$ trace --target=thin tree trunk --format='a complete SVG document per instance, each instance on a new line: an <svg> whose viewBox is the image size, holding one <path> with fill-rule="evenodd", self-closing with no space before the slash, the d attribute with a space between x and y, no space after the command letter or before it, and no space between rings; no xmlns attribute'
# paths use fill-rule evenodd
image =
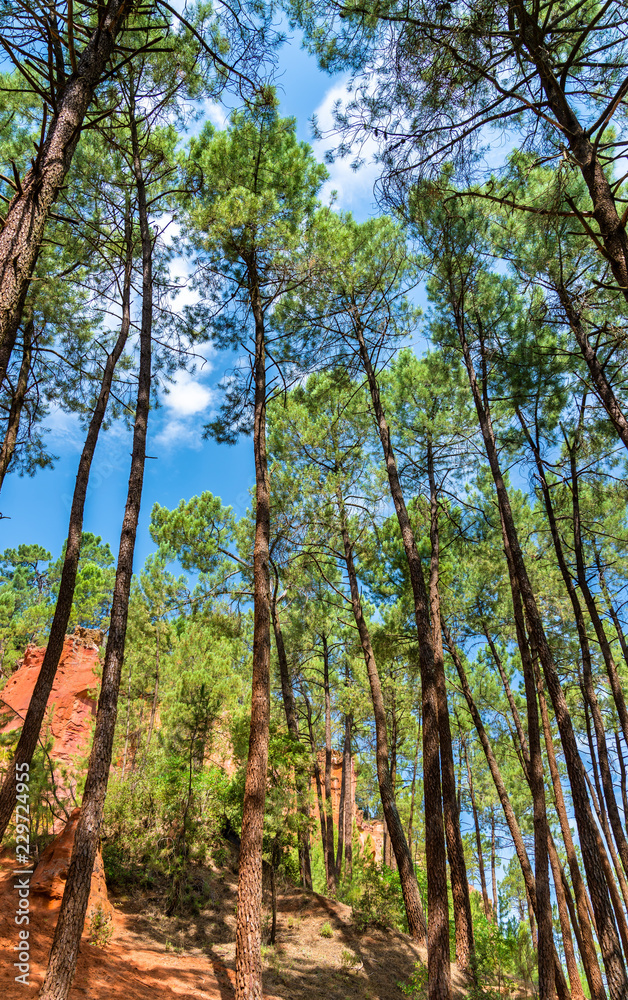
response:
<svg viewBox="0 0 628 1000"><path fill-rule="evenodd" d="M586 656L584 649L582 659L584 692L590 708L596 736L602 786L610 824L624 872L628 874L628 845L619 813L613 785L613 780L610 768L604 723L597 699L593 678L591 661L587 645ZM576 464L575 445L569 448L571 479L573 530L573 535L578 583L584 598L600 644L607 667L609 678L614 674L620 687L616 668L603 626L587 581L582 546L578 472ZM622 691L620 699L625 708Z"/></svg>
<svg viewBox="0 0 628 1000"><path fill-rule="evenodd" d="M12 396L5 434L0 451L0 490L1 488L15 450L22 412L27 390L32 360L32 343L34 331L34 323L32 318L24 324L23 337L22 360L16 386Z"/></svg>
<svg viewBox="0 0 628 1000"><path fill-rule="evenodd" d="M384 456L391 494L400 528L412 587L422 681L423 747L426 859L428 890L428 1000L450 1000L449 922L447 884L445 836L441 788L439 719L436 668L428 599L420 558L399 478L390 432L381 401L377 379L365 342L361 325L356 320L355 329L362 365L366 375Z"/></svg>
<svg viewBox="0 0 628 1000"><path fill-rule="evenodd" d="M40 994L40 1000L67 1000L75 970L88 901L111 762L123 661L136 534L142 495L151 382L152 276L152 239L148 220L145 185L142 173L133 104L130 119L134 172L137 191L142 252L142 314L140 338L140 361L132 456L125 513L123 520L111 613L111 621L106 650L93 745L89 763L79 820L77 825L72 855L44 984Z"/></svg>
<svg viewBox="0 0 628 1000"><path fill-rule="evenodd" d="M299 744L299 730L292 684L281 626L277 609L278 573L273 563L273 569L275 576L275 586L271 595L271 614L281 681L283 703L289 734ZM304 888L312 890L312 880L309 844L309 833L308 782L299 777L297 781L298 811L302 818L298 836L298 848L301 879Z"/></svg>
<svg viewBox="0 0 628 1000"><path fill-rule="evenodd" d="M550 834L548 841L549 855L556 896L557 905L569 982L572 996L572 1000L586 1000L581 982L570 929L570 917L561 875L561 869L559 860L553 840Z"/></svg>
<svg viewBox="0 0 628 1000"><path fill-rule="evenodd" d="M390 776L385 709L380 680L367 624L363 614L353 557L352 547L347 530L343 505L339 499L342 538L351 596L351 603L367 670L374 712L376 735L376 767L384 817L391 837L397 863L410 934L416 940L424 940L427 931L414 867L395 801Z"/></svg>
<svg viewBox="0 0 628 1000"><path fill-rule="evenodd" d="M27 290L42 241L50 210L64 183L79 139L83 122L96 88L109 65L114 49L116 36L123 26L130 5L128 0L109 0L83 51L76 71L69 76L58 98L55 112L33 166L25 175L7 210L5 222L0 232L0 386L4 380L17 334Z"/></svg>
<svg viewBox="0 0 628 1000"><path fill-rule="evenodd" d="M525 885L532 907L536 909L536 887L534 875L517 820L506 789L496 757L474 701L461 658L446 625L443 621L442 626L448 649L458 673L461 688L483 749L513 842L516 854L520 864ZM554 947L553 952L555 987L560 1000L571 1000L561 963Z"/></svg>
<svg viewBox="0 0 628 1000"><path fill-rule="evenodd" d="M108 355L102 377L99 394L90 422L78 467L69 520L68 535L56 606L44 658L36 681L13 760L7 769L0 793L0 842L4 836L15 806L16 769L25 763L30 763L36 747L60 658L71 613L80 553L85 502L91 466L99 434L105 415L116 365L126 344L130 327L130 303L133 250L130 208L127 203L125 226L125 255L122 297L122 318L120 332L112 352Z"/></svg>
<svg viewBox="0 0 628 1000"><path fill-rule="evenodd" d="M326 838L326 826L322 783L315 738L312 721L311 706L306 694L303 693L306 709L310 744L314 762L313 765L318 804L319 820L321 831L321 843L323 852L325 867L327 863L327 855L325 850Z"/></svg>
<svg viewBox="0 0 628 1000"><path fill-rule="evenodd" d="M585 723L591 758L591 769L593 773L593 785L588 774L586 775L595 812L598 818L611 857L616 878L619 884L626 909L628 909L628 884L619 858L616 850L604 804L590 722L588 705L583 691L584 711Z"/></svg>
<svg viewBox="0 0 628 1000"><path fill-rule="evenodd" d="M589 912L589 903L577 856L567 813L554 745L545 694L538 665L535 663L537 686L547 757L554 793L554 798L574 890L581 939L580 948L583 965L592 1000L606 1000L606 994L598 961Z"/></svg>
<svg viewBox="0 0 628 1000"><path fill-rule="evenodd" d="M604 368L588 338L585 327L572 299L563 284L556 286L556 290L567 319L591 375L596 394L604 407L622 443L628 449L628 421L606 375Z"/></svg>
<svg viewBox="0 0 628 1000"><path fill-rule="evenodd" d="M434 653L434 665L438 706L439 741L444 819L454 914L456 950L456 959L461 972L476 979L475 950L471 906L456 790L454 757L448 706L442 639L439 584L440 567L439 508L431 437L427 439L427 463L430 488L430 564L429 591Z"/></svg>
<svg viewBox="0 0 628 1000"><path fill-rule="evenodd" d="M620 768L620 778L622 798L622 802L624 814L624 822L628 824L628 800L627 789L626 768L623 756L619 734L616 730L614 734L617 757Z"/></svg>
<svg viewBox="0 0 628 1000"><path fill-rule="evenodd" d="M418 753L419 747L420 733L419 731L415 745L415 752L413 762L413 770L411 786L411 793L410 808L408 828L408 845L412 851L413 833L413 828L416 788L416 781L418 762Z"/></svg>
<svg viewBox="0 0 628 1000"><path fill-rule="evenodd" d="M546 636L521 550L507 490L501 472L490 413L480 393L459 307L456 302L456 316L461 345L487 455L495 486L505 533L508 540L524 607L530 638L538 652L551 698L562 741L571 787L574 810L579 832L581 849L593 905L611 1000L624 1000L628 993L628 982L610 898L596 843L595 824L587 792L585 772L566 699Z"/></svg>
<svg viewBox="0 0 628 1000"><path fill-rule="evenodd" d="M252 312L255 320L254 399L254 445L256 484L256 502L254 553L254 620L252 693L249 750L246 773L240 853L236 934L236 1000L262 1000L261 921L263 828L267 773L270 707L270 587L269 570L270 496L266 441L266 365L264 319L259 282L255 262L251 261L249 267Z"/></svg>
<svg viewBox="0 0 628 1000"><path fill-rule="evenodd" d="M628 643L624 634L619 617L613 603L608 589L599 551L594 549L600 584L600 588L607 605L611 619L615 628L625 662L628 666ZM628 743L628 734L624 733L624 738ZM621 718L622 730L625 730Z"/></svg>
<svg viewBox="0 0 628 1000"><path fill-rule="evenodd" d="M337 846L335 864L335 879L337 884L340 881L342 872L342 863L344 848L345 820L345 801L347 793L347 771L345 755L345 747L343 747L341 774L341 784L339 801L338 820L338 829ZM345 718L345 735L346 733L346 716Z"/></svg>
<svg viewBox="0 0 628 1000"><path fill-rule="evenodd" d="M155 661L155 677L152 702L147 735L146 748L145 752L147 755L150 746L158 704L159 681L160 661L160 653L159 632L157 629L156 638Z"/></svg>
<svg viewBox="0 0 628 1000"><path fill-rule="evenodd" d="M345 776L345 786L344 815L343 820L344 824L345 882L350 882L352 878L352 845L354 810L354 791L352 757L352 731L353 719L351 714L346 714L345 719L345 738L343 752L343 768Z"/></svg>
<svg viewBox="0 0 628 1000"><path fill-rule="evenodd" d="M495 814L494 807L491 807L491 871L493 908L494 920L498 921L498 899L496 869L496 846L495 823Z"/></svg>
<svg viewBox="0 0 628 1000"><path fill-rule="evenodd" d="M323 633L321 637L323 650L324 692L325 716L325 797L326 819L326 839L324 847L326 853L327 889L328 895L335 895L336 890L335 873L334 828L333 808L331 778L332 765L331 726L331 709L329 675L329 655L327 638Z"/></svg>
<svg viewBox="0 0 628 1000"><path fill-rule="evenodd" d="M476 840L476 850L484 912L487 920L491 920L491 911L487 888L479 819L475 796L472 773L465 744L464 749L464 754L466 765L468 782Z"/></svg>
<svg viewBox="0 0 628 1000"><path fill-rule="evenodd" d="M121 775L124 779L126 772L127 756L128 752L130 729L131 703L132 660L129 658L128 684L127 687L127 707L124 748Z"/></svg>

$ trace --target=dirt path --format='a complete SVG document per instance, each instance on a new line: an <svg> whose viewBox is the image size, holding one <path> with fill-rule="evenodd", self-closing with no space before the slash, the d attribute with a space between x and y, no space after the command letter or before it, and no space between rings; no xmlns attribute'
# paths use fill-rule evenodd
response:
<svg viewBox="0 0 628 1000"><path fill-rule="evenodd" d="M164 917L158 900L139 896L115 898L114 934L104 948L88 943L86 931L81 947L76 978L70 994L71 1000L173 1000L183 997L205 1000L233 1000L236 879L233 873L216 875L210 907L188 920ZM424 949L417 947L405 934L376 928L358 936L352 923L350 908L319 895L288 887L279 897L277 945L264 949L264 984L266 1000L404 1000L398 982L406 982L418 958L425 959ZM30 986L14 982L18 929L14 919L17 896L5 867L0 883L0 995L7 1000L26 1000L35 996L42 983L59 904L31 896L30 926Z"/></svg>

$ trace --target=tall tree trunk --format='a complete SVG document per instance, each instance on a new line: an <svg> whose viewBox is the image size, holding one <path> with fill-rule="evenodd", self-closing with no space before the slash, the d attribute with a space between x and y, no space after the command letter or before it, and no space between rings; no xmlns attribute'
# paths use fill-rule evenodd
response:
<svg viewBox="0 0 628 1000"><path fill-rule="evenodd" d="M328 895L335 895L336 890L335 873L334 824L331 777L332 773L331 717L331 708L329 674L329 655L327 638L324 634L321 636L323 651L324 692L325 716L325 781L326 839L324 847L327 858L326 862L327 882L326 886Z"/></svg>
<svg viewBox="0 0 628 1000"><path fill-rule="evenodd" d="M249 750L246 772L240 853L236 933L236 1000L262 1000L261 924L263 827L267 772L270 710L270 589L269 570L270 496L266 441L266 364L264 319L259 281L255 261L251 260L249 267L251 306L255 322L254 397L254 443L256 486L256 502L254 553L254 621L252 693Z"/></svg>
<svg viewBox="0 0 628 1000"><path fill-rule="evenodd" d="M527 765L527 776L533 801L533 816L536 890L536 916L538 927L538 967L540 1000L551 1000L554 994L554 979L553 956L554 947L552 909L549 875L548 841L549 837L545 798L545 791L536 688L534 669L526 632L519 585L509 540L502 516L501 521L504 550L508 565L517 638L523 669L527 711L529 755Z"/></svg>
<svg viewBox="0 0 628 1000"><path fill-rule="evenodd" d="M272 564L275 577L275 585L271 594L271 614L281 681L283 703L289 734L299 744L299 731L291 676L277 607L278 577L276 567ZM309 842L309 819L308 796L309 792L307 776L297 778L298 811L302 819L298 836L299 864L302 884L304 888L312 890L312 881Z"/></svg>
<svg viewBox="0 0 628 1000"><path fill-rule="evenodd" d="M353 557L352 546L350 541L342 502L339 497L341 530L350 589L352 609L358 632L368 675L374 712L376 735L376 757L377 775L385 821L389 831L397 863L410 934L416 940L424 940L426 933L426 926L414 867L395 801L390 776L387 739L386 715L380 680L367 624L363 614Z"/></svg>
<svg viewBox="0 0 628 1000"><path fill-rule="evenodd" d="M441 788L439 719L436 668L427 592L420 559L400 482L389 429L382 406L377 378L365 342L361 325L356 321L355 328L361 362L366 375L383 452L392 497L404 546L413 594L422 682L423 747L426 859L428 890L428 1000L450 1000L449 922L447 884L445 836L443 817Z"/></svg>
<svg viewBox="0 0 628 1000"><path fill-rule="evenodd" d="M444 818L454 914L456 949L456 959L461 972L476 978L476 967L471 906L456 790L454 757L448 706L442 639L439 584L440 566L439 507L431 436L427 438L427 462L430 491L430 544L431 548L429 586L430 607L434 650L434 665L438 706L439 740Z"/></svg>
<svg viewBox="0 0 628 1000"><path fill-rule="evenodd" d="M476 851L478 862L478 867L483 904L484 913L487 920L491 920L491 909L488 894L481 837L481 831L477 806L475 797L472 773L465 744L464 749L464 754L466 765L469 790L476 841Z"/></svg>
<svg viewBox="0 0 628 1000"><path fill-rule="evenodd" d="M442 625L447 646L459 676L461 688L485 755L513 842L516 854L520 864L525 886L532 908L536 909L536 887L534 875L519 826L503 780L499 766L473 697L459 652L444 621ZM554 947L553 953L555 988L560 1000L571 1000L561 963Z"/></svg>
<svg viewBox="0 0 628 1000"><path fill-rule="evenodd" d="M127 710L126 717L125 738L121 774L122 778L125 778L130 734L131 700L132 668L132 660L129 659L128 681L127 688Z"/></svg>
<svg viewBox="0 0 628 1000"><path fill-rule="evenodd" d="M67 1000L74 974L89 895L111 762L124 653L135 541L142 495L151 382L152 284L152 238L148 220L145 184L142 171L134 112L131 104L130 120L134 174L137 191L142 253L142 314L140 338L140 361L132 456L125 512L123 520L111 611L111 621L106 649L94 737L72 855L44 984L40 993L40 1000Z"/></svg>
<svg viewBox="0 0 628 1000"><path fill-rule="evenodd" d="M321 828L321 843L323 852L325 867L327 863L327 855L325 850L326 838L326 825L322 783L315 737L313 728L311 706L306 694L303 691L303 695L306 707L310 745L314 761L313 766L317 796L320 828Z"/></svg>
<svg viewBox="0 0 628 1000"><path fill-rule="evenodd" d="M546 752L554 793L554 798L574 890L581 939L579 943L583 965L592 1000L607 1000L599 964L589 914L589 904L569 823L555 751L545 694L538 665L535 663L537 685Z"/></svg>
<svg viewBox="0 0 628 1000"><path fill-rule="evenodd" d="M619 733L615 731L614 735L616 747L616 754L620 769L620 779L623 809L624 813L624 822L628 824L628 800L627 787L626 768L621 745Z"/></svg>
<svg viewBox="0 0 628 1000"><path fill-rule="evenodd" d="M0 490L1 488L15 450L23 407L26 395L32 360L32 345L34 330L34 323L32 317L24 325L23 334L22 359L17 381L12 396L4 439L0 448Z"/></svg>
<svg viewBox="0 0 628 1000"><path fill-rule="evenodd" d="M345 790L343 824L344 823L345 882L350 882L352 878L352 845L354 810L355 806L352 757L352 734L353 718L351 714L345 714L345 737L343 751L343 769Z"/></svg>
<svg viewBox="0 0 628 1000"><path fill-rule="evenodd" d="M133 251L130 206L127 201L125 225L125 252L121 327L116 343L105 364L98 397L90 422L78 467L69 520L68 535L56 606L44 658L36 681L13 760L7 769L0 793L0 842L4 836L15 806L16 768L25 763L30 763L36 747L63 646L72 606L80 553L85 502L91 466L99 434L105 415L116 365L126 344L130 327L130 304Z"/></svg>
<svg viewBox="0 0 628 1000"><path fill-rule="evenodd" d="M410 850L412 851L413 835L413 827L416 791L416 781L418 762L418 755L420 735L419 731L415 745L415 750L413 762L413 769L411 787L411 792L410 809L408 827L408 834L407 839Z"/></svg>
<svg viewBox="0 0 628 1000"><path fill-rule="evenodd" d="M0 232L0 386L4 380L17 334L27 290L42 241L50 210L64 183L78 142L85 115L98 85L110 62L114 49L116 36L122 28L130 6L129 0L109 0L105 9L98 12L98 22L82 53L77 69L67 79L57 100L56 109L41 148L36 157L32 168L27 172L7 209L6 220Z"/></svg>
<svg viewBox="0 0 628 1000"><path fill-rule="evenodd" d="M345 748L343 744L342 764L341 769L341 782L338 815L338 829L337 846L335 862L335 878L337 884L340 881L342 873L342 863L344 848L345 820L345 803L347 792L347 773ZM346 718L345 720L345 733L346 731Z"/></svg>
<svg viewBox="0 0 628 1000"><path fill-rule="evenodd" d="M572 1000L585 1000L584 992L580 978L578 966L574 950L570 926L570 916L562 881L560 864L558 856L551 834L548 839L549 855L556 896L557 906L567 969L572 997Z"/></svg>
<svg viewBox="0 0 628 1000"><path fill-rule="evenodd" d="M491 807L491 870L492 892L492 902L494 918L497 923L498 918L498 895L496 869L496 844L495 821L495 812L494 807Z"/></svg>
<svg viewBox="0 0 628 1000"><path fill-rule="evenodd" d="M153 693L147 735L145 755L147 754L150 746L158 704L159 684L160 658L160 641L159 630L157 630L155 640L155 675Z"/></svg>
<svg viewBox="0 0 628 1000"><path fill-rule="evenodd" d="M558 724L571 786L574 811L579 832L581 849L594 910L611 1000L623 1000L628 994L628 982L612 906L596 843L595 824L587 791L585 772L566 699L545 633L533 590L527 572L506 487L502 476L487 397L482 398L466 337L460 304L456 302L455 309L461 346L488 459L494 482L505 534L507 536L524 608L530 638L538 652Z"/></svg>
<svg viewBox="0 0 628 1000"><path fill-rule="evenodd" d="M591 759L591 770L593 774L593 784L588 773L586 776L594 809L603 832L606 843L611 857L616 878L620 886L625 907L628 911L628 885L615 845L608 819L601 787L591 727L588 703L581 686L583 696L585 724Z"/></svg>
<svg viewBox="0 0 628 1000"><path fill-rule="evenodd" d="M582 665L584 693L591 711L596 738L602 786L610 823L617 848L625 873L628 873L628 845L616 801L608 755L604 723L597 699L593 678L591 660L588 648L583 649ZM579 480L576 462L575 445L569 447L571 480L573 528L573 536L578 584L583 595L607 666L607 672L613 689L613 675L620 692L620 701L625 713L625 704L616 668L602 622L599 616L595 602L588 585L584 561L581 533L581 522L579 496Z"/></svg>

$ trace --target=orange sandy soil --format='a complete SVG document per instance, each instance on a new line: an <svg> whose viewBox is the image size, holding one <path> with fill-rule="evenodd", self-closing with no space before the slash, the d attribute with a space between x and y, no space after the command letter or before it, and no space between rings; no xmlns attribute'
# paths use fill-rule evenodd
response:
<svg viewBox="0 0 628 1000"><path fill-rule="evenodd" d="M230 1000L234 996L235 916L237 877L234 868L206 873L210 902L200 913L187 918L163 916L163 897L145 893L119 897L109 893L115 908L113 936L105 947L89 944L87 929L81 945L77 973L70 994L71 1000L176 1000L182 996L204 1000ZM350 907L287 885L278 895L277 945L264 948L264 995L267 1000L404 1000L398 982L406 982L418 957L425 961L425 952L404 934L372 927L360 936L352 923ZM14 946L18 939L18 928L14 921L16 895L5 861L0 880L0 996L7 1000L25 1000L36 995L42 983L59 904L31 895L31 986L14 982ZM460 997L465 993L454 966L455 994ZM321 937L320 929L327 922L332 928L332 937ZM268 900L265 892L265 919L269 923Z"/></svg>

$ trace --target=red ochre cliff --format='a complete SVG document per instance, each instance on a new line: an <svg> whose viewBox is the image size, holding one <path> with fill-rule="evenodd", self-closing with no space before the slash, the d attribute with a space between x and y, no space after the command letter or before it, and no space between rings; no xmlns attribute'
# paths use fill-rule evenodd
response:
<svg viewBox="0 0 628 1000"><path fill-rule="evenodd" d="M92 721L95 716L98 690L100 681L97 671L98 649L102 636L100 632L78 627L73 636L67 636L49 700L42 732L51 742L50 755L54 768L56 780L61 797L67 798L74 789L73 770L77 759L85 755L92 730ZM43 660L46 648L30 646L26 650L23 661L0 692L0 732L5 733L21 728Z"/></svg>

